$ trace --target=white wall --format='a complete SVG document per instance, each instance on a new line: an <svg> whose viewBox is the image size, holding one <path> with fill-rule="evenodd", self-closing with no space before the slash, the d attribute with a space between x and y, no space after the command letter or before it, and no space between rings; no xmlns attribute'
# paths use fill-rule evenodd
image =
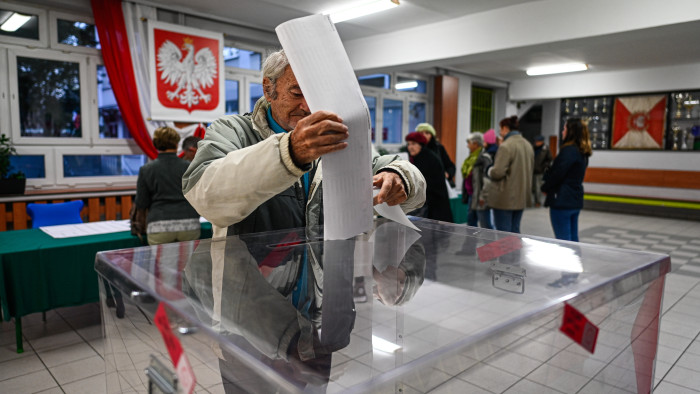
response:
<svg viewBox="0 0 700 394"><path fill-rule="evenodd" d="M471 108L472 104L471 95L472 86L473 82L471 78L467 76L458 76L459 82L458 110L456 142L456 158L455 162L456 168L455 183L458 192L461 192L462 179L461 168L463 162L469 153L466 143L466 139L471 132Z"/></svg>
<svg viewBox="0 0 700 394"><path fill-rule="evenodd" d="M345 41L344 45L354 69L359 71L422 63L427 64L437 60L457 59L477 54L589 37L606 35L700 20L700 1L694 0L590 0L584 1L543 0L505 7L441 22L360 39ZM570 18L565 16L579 14L583 12L590 13L590 18Z"/></svg>
<svg viewBox="0 0 700 394"><path fill-rule="evenodd" d="M700 64L691 64L666 67L610 72L589 73L583 72L517 80L512 82L509 89L509 100L517 100L549 99L555 98L627 94L657 92L667 92L677 90L692 90L700 88Z"/></svg>

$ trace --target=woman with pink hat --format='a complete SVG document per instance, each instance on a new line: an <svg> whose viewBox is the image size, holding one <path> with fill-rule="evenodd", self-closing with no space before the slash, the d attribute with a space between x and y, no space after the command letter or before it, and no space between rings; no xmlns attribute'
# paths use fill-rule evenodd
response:
<svg viewBox="0 0 700 394"><path fill-rule="evenodd" d="M492 128L485 132L483 136L484 141L485 145L484 146L485 152L489 154L494 161L495 156L498 149L497 138L495 133L495 129Z"/></svg>

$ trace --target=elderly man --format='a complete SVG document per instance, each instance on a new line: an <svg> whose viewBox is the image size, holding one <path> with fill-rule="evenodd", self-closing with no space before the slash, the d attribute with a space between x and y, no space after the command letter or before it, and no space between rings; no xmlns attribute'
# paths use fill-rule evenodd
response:
<svg viewBox="0 0 700 394"><path fill-rule="evenodd" d="M268 57L263 66L263 83L264 97L257 101L252 114L225 116L212 123L199 147L197 154L183 178L183 192L195 209L213 224L214 237L323 224L320 156L347 148L348 129L337 114L325 111L311 113L284 52L279 50ZM400 204L406 213L422 205L425 199L425 182L419 171L408 162L399 160L398 156L374 156L373 161L373 185L381 190L374 199L374 204L386 202L390 205Z"/></svg>

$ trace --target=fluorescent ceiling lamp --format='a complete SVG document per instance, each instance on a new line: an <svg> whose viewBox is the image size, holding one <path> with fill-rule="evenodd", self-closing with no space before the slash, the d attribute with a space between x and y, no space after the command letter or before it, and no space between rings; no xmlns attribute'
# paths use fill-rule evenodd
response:
<svg viewBox="0 0 700 394"><path fill-rule="evenodd" d="M372 344L373 348L387 353L393 353L397 350L402 348L401 347L393 343L379 337L372 335Z"/></svg>
<svg viewBox="0 0 700 394"><path fill-rule="evenodd" d="M13 13L0 27L4 31L13 32L17 30L21 27L27 22L31 19L31 16L24 15L16 13Z"/></svg>
<svg viewBox="0 0 700 394"><path fill-rule="evenodd" d="M414 89L418 86L418 82L416 81L408 81L406 82L401 82L396 84L395 87L398 90Z"/></svg>
<svg viewBox="0 0 700 394"><path fill-rule="evenodd" d="M330 16L333 23L337 23L390 9L398 6L398 0L374 0L366 1L356 3L345 8L323 12L322 14Z"/></svg>
<svg viewBox="0 0 700 394"><path fill-rule="evenodd" d="M547 66L535 67L527 69L526 73L530 76L552 74L581 71L584 71L588 69L587 65L583 63L566 63L568 64L563 64Z"/></svg>

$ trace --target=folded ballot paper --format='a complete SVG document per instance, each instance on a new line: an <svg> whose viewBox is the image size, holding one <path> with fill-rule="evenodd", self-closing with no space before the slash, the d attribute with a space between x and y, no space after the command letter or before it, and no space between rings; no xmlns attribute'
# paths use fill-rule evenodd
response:
<svg viewBox="0 0 700 394"><path fill-rule="evenodd" d="M323 157L324 236L326 240L346 239L371 230L373 220L372 191L371 144L370 134L371 124L369 111L358 82L334 25L327 15L314 15L285 22L275 29L311 111L327 110L339 114L349 129L348 145L346 149L328 154Z"/></svg>

